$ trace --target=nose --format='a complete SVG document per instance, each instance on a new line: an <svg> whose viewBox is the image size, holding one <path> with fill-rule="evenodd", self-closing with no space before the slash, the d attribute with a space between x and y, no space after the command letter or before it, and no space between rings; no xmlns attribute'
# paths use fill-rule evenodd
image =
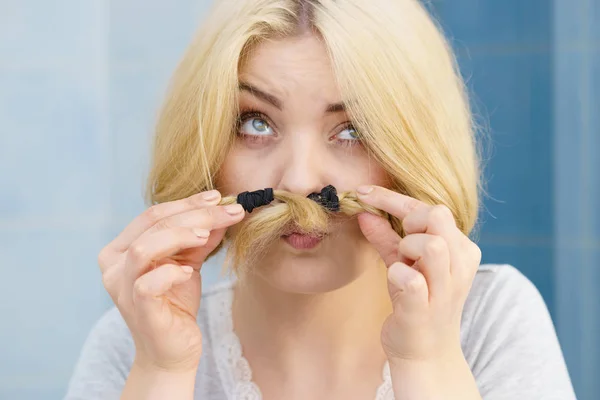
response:
<svg viewBox="0 0 600 400"><path fill-rule="evenodd" d="M330 183L326 182L328 173L327 174L326 152L319 147L318 140L314 140L307 135L289 142L285 149L282 160L283 164L279 188L299 195L306 196L312 193L319 192Z"/></svg>

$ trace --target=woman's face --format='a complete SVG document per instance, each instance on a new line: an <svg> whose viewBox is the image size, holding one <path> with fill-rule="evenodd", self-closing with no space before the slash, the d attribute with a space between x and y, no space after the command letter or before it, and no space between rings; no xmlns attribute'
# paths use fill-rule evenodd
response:
<svg viewBox="0 0 600 400"><path fill-rule="evenodd" d="M225 195L271 187L306 196L330 184L336 187L339 192L350 191L362 184L386 185L388 175L368 154L367 150L360 141L346 114L325 47L315 35L305 36L269 41L257 46L240 71L240 122L236 141L228 155L218 177L219 188ZM252 268L260 276L279 289L292 292L313 293L335 290L355 280L366 270L377 265L380 258L361 233L356 220L340 217L340 224L332 224L331 231L320 240L295 235L283 237L271 246L261 264Z"/></svg>

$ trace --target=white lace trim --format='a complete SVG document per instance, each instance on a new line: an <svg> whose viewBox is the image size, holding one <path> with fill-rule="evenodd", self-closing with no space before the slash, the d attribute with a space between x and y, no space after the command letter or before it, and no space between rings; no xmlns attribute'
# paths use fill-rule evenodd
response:
<svg viewBox="0 0 600 400"><path fill-rule="evenodd" d="M259 388L252 380L252 371L247 359L243 356L241 344L233 329L232 311L233 293L231 281L226 289L206 299L209 321L210 333L214 344L216 365L227 397L232 400L262 400L262 395ZM377 389L375 400L394 400L389 364L387 361L383 367L382 377L383 381Z"/></svg>
<svg viewBox="0 0 600 400"><path fill-rule="evenodd" d="M378 388L376 395L375 400L394 400L394 396L392 384L391 377L389 362L387 360L384 365L382 377L383 381L382 383Z"/></svg>

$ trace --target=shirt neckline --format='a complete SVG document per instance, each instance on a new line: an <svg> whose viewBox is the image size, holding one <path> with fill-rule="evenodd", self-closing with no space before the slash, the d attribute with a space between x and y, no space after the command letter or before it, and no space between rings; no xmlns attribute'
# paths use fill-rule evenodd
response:
<svg viewBox="0 0 600 400"><path fill-rule="evenodd" d="M215 362L222 385L228 399L235 400L262 400L262 395L260 389L252 379L252 369L243 354L241 343L233 328L232 307L235 280L225 283L224 290L220 291L219 296L212 296L204 300L208 302L207 307L209 322L209 331L214 344ZM389 364L387 360L382 368L382 383L378 386L375 396L375 400L394 400Z"/></svg>

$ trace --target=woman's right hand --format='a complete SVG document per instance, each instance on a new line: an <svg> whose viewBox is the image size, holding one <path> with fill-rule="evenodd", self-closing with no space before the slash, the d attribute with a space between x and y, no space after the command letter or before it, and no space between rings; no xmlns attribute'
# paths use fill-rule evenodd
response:
<svg viewBox="0 0 600 400"><path fill-rule="evenodd" d="M130 329L136 348L135 364L139 367L172 372L193 370L197 368L202 349L201 333L196 318L200 304L201 290L200 269L205 259L221 242L227 228L243 219L245 213L241 205L217 206L222 197L217 190L197 194L181 200L154 205L136 218L110 243L101 251L98 257L104 285Z"/></svg>

